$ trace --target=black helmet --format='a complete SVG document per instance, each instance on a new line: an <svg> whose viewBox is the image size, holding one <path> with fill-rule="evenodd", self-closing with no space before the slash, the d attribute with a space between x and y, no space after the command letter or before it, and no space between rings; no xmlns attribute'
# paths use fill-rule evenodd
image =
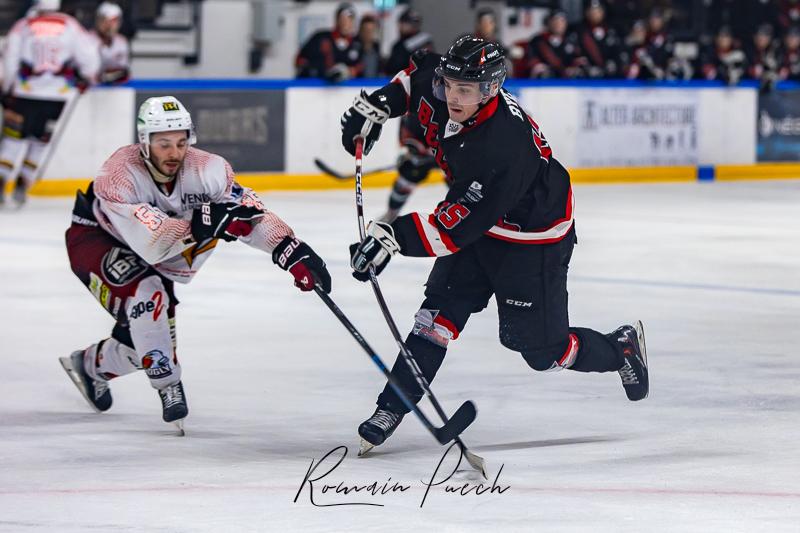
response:
<svg viewBox="0 0 800 533"><path fill-rule="evenodd" d="M479 82L481 93L487 96L491 95L492 87L496 82L498 90L506 78L505 52L502 46L494 42L487 41L481 38L469 35L459 38L440 59L439 65L436 69L433 84L434 93L440 100L445 100L444 96L443 77L470 82Z"/></svg>

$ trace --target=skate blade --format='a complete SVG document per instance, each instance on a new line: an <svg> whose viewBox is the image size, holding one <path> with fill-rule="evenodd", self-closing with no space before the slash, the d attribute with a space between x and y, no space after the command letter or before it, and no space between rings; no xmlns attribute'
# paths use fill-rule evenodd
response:
<svg viewBox="0 0 800 533"><path fill-rule="evenodd" d="M360 440L360 444L359 448L358 457L362 457L371 451L375 446L362 438Z"/></svg>
<svg viewBox="0 0 800 533"><path fill-rule="evenodd" d="M76 387L87 402L91 409L97 413L101 413L103 412L96 408L89 398L88 393L82 381L72 365L71 356L67 357L60 357L59 360L60 364Z"/></svg>
<svg viewBox="0 0 800 533"><path fill-rule="evenodd" d="M179 419L179 420L172 422L178 430L178 432L177 436L184 437L186 434L184 426L184 420L186 419Z"/></svg>
<svg viewBox="0 0 800 533"><path fill-rule="evenodd" d="M647 393L642 399L648 398L649 394L649 365L647 357L646 343L645 338L643 326L642 322L638 319L634 325L637 335L637 339L645 367L647 369L648 377L648 389Z"/></svg>

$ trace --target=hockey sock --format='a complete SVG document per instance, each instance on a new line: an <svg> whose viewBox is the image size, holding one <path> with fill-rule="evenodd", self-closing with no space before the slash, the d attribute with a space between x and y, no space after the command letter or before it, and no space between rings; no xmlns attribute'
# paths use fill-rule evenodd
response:
<svg viewBox="0 0 800 533"><path fill-rule="evenodd" d="M140 280L135 295L126 301L126 310L130 326L130 335L141 364L153 387L159 389L179 382L181 377L181 368L174 351L172 336L171 320L168 315L170 304L170 297L160 277L153 275Z"/></svg>
<svg viewBox="0 0 800 533"><path fill-rule="evenodd" d="M581 372L617 372L622 366L624 361L617 345L604 334L588 328L570 328L570 332L578 337L580 344L576 359L570 369Z"/></svg>
<svg viewBox="0 0 800 533"><path fill-rule="evenodd" d="M443 361L446 354L446 348L435 344L421 337L411 334L406 338L406 345L416 361L426 380L430 383L434 378ZM417 383L407 364L403 359L402 355L398 355L391 372L393 376L397 378L403 390L412 402L417 403L424 393ZM386 408L398 414L409 413L407 409L388 383L378 398L377 403L379 407Z"/></svg>

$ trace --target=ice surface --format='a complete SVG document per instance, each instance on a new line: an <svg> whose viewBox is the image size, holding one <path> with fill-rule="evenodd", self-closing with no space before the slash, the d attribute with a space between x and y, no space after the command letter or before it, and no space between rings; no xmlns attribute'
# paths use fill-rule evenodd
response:
<svg viewBox="0 0 800 533"><path fill-rule="evenodd" d="M578 246L573 257L570 284L571 322L607 331L639 317L645 323L651 368L651 398L635 404L627 401L617 374L534 373L517 354L499 346L494 305L468 323L433 385L448 412L468 398L477 403L478 418L462 437L487 460L490 476L509 488L505 493L459 496L433 486L422 509L424 489L444 450L409 416L392 438L369 458L357 459L356 425L371 414L382 376L314 294L301 294L267 256L237 243L222 245L191 285L178 287L178 346L190 410L185 439L160 420L160 401L141 373L113 381L114 408L103 415L92 413L56 360L109 334L111 321L69 270L63 239L71 201L34 199L20 212L0 211L0 531L504 531L800 531L800 181L630 186L577 186ZM286 219L327 261L334 277L334 298L390 365L396 350L369 288L349 278L346 248L357 233L351 192L265 194L268 205ZM396 257L380 279L401 330L409 330L431 261ZM312 507L308 484L293 502L310 464L341 444L350 448L346 460L313 488L316 503L373 503L385 506ZM321 493L322 484L383 484L389 479L412 487L404 493L381 495ZM410 206L429 210L444 193L440 186L419 189ZM364 191L368 217L381 213L388 191ZM470 472L458 472L449 484L478 483ZM448 460L438 479L453 468Z"/></svg>

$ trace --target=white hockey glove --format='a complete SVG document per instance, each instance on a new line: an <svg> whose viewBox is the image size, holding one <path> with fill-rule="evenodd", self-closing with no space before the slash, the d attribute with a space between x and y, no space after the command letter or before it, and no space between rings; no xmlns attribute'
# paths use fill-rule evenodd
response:
<svg viewBox="0 0 800 533"><path fill-rule="evenodd" d="M392 256L400 252L400 247L394 236L393 228L389 224L372 221L367 228L367 235L361 243L355 243L350 246L351 266L354 270L353 277L360 281L367 281L369 277L369 267L374 266L376 275L381 273L388 263Z"/></svg>
<svg viewBox="0 0 800 533"><path fill-rule="evenodd" d="M345 112L341 119L342 141L343 146L351 155L355 155L355 139L361 136L364 140L364 155L368 154L374 144L379 138L383 124L390 118L388 107L379 105L374 101L382 97L369 96L363 89L359 96L355 98L353 105Z"/></svg>

